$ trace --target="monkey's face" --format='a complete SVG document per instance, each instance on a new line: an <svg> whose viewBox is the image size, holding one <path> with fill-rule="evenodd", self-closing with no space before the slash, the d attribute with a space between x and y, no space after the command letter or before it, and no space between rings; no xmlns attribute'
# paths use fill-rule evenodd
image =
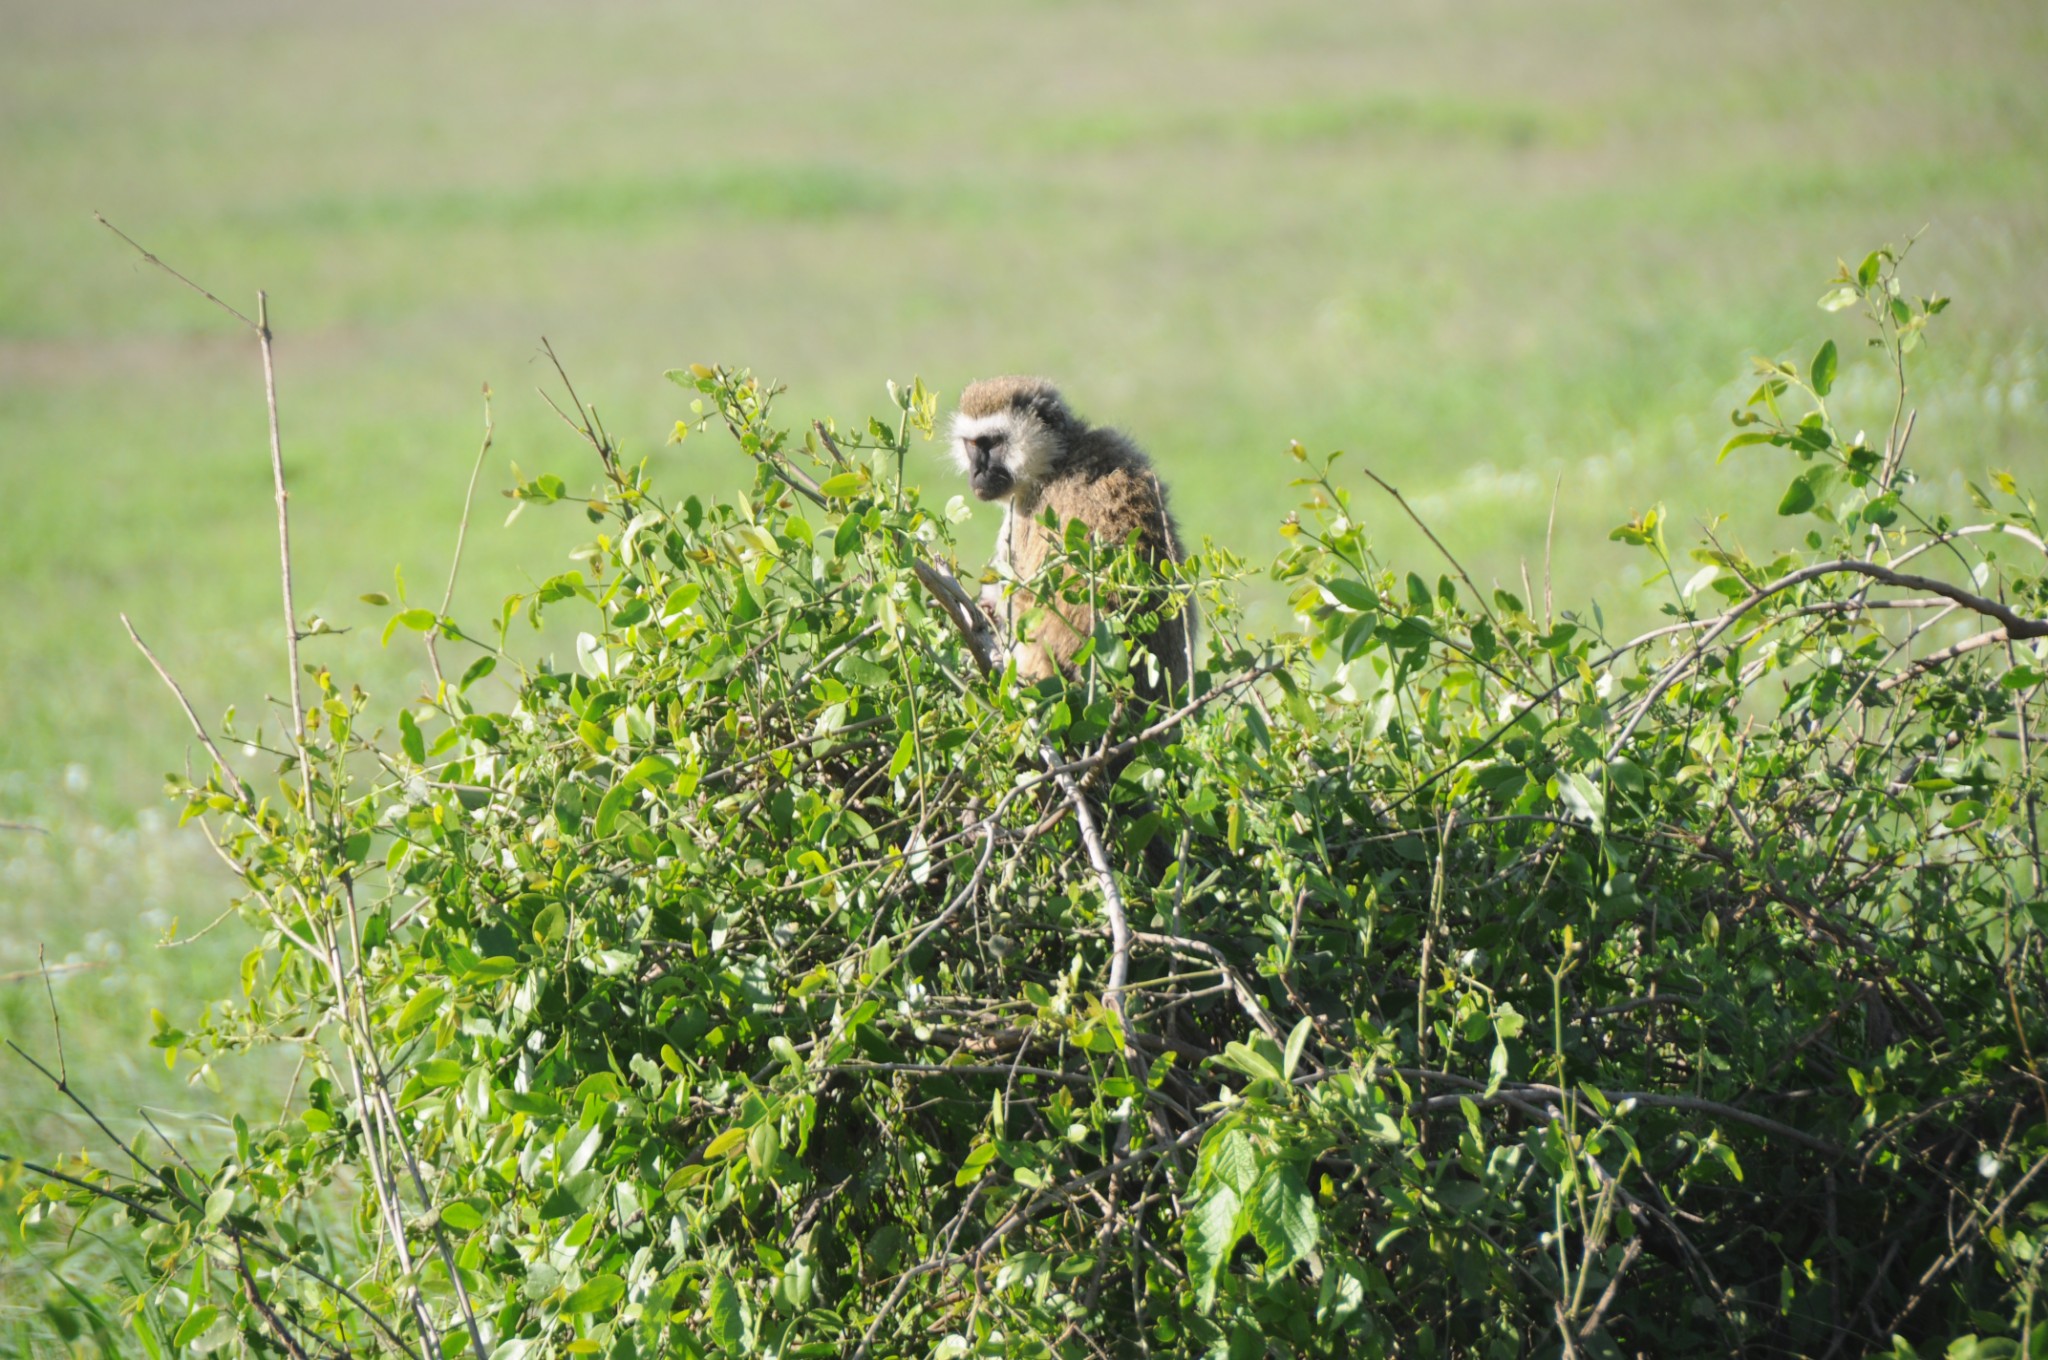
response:
<svg viewBox="0 0 2048 1360"><path fill-rule="evenodd" d="M1052 460L1052 434L1041 423L1013 410L980 417L956 416L953 431L953 458L967 477L975 495L986 502L1011 498L1020 482L1040 480Z"/></svg>

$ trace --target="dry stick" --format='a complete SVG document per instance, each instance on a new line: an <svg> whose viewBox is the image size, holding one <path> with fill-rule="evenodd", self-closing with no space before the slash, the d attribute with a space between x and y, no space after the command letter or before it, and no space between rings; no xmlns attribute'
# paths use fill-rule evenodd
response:
<svg viewBox="0 0 2048 1360"><path fill-rule="evenodd" d="M1437 857L1431 888L1429 921L1425 929L1419 961L1416 1004L1417 1022L1417 1055L1419 1060L1427 1060L1427 1003L1433 938L1440 926L1445 886L1445 866L1449 852L1450 838L1456 827L1458 815L1455 807L1448 814L1439 834Z"/></svg>
<svg viewBox="0 0 2048 1360"><path fill-rule="evenodd" d="M406 1285L414 1319L423 1339L425 1355L440 1355L440 1339L427 1310L404 1229L395 1173L388 1167L388 1153L383 1146L381 1108L371 1101L357 1044L362 1041L349 1014L350 992L332 926L321 922L320 955L329 972L342 1010L343 1036L342 1048L356 1103L364 1118L364 1152L370 1167L372 1185L386 1235L390 1238ZM300 899L310 928L315 924L310 903ZM480 1350L477 1360L485 1360Z"/></svg>
<svg viewBox="0 0 2048 1360"><path fill-rule="evenodd" d="M39 941L38 948L38 958L45 985L47 999L52 1020L59 1062L58 1088L68 1094L68 1070L61 1030L61 1022L43 946Z"/></svg>
<svg viewBox="0 0 2048 1360"><path fill-rule="evenodd" d="M1696 1111L1745 1124L1816 1151L1839 1157L1847 1154L1848 1149L1794 1127L1738 1107L1699 1097L1648 1092L1603 1089L1600 1094L1612 1104L1633 1100L1637 1105ZM1412 1081L1433 1081L1482 1093L1470 1098L1482 1105L1532 1096L1557 1101L1581 1099L1576 1092L1545 1083L1501 1082L1493 1096L1485 1095L1489 1083L1454 1073L1402 1066L1389 1069Z"/></svg>
<svg viewBox="0 0 2048 1360"><path fill-rule="evenodd" d="M1967 638L1931 653L1911 663L1904 669L1878 682L1877 689L1881 692L1887 692L1911 681L1951 660L1975 650L2004 643L2009 647L2010 639L2007 628L1999 628Z"/></svg>
<svg viewBox="0 0 2048 1360"><path fill-rule="evenodd" d="M485 1360L486 1350L481 1332L447 1237L446 1228L433 1212L434 1203L409 1142L406 1138L391 1097L382 1065L377 1059L367 1001L362 982L363 972L360 950L361 928L358 921L352 883L344 876L343 889L352 950L356 953L353 972L356 1015L353 1026L371 1066L371 1086L390 1143L396 1147L409 1173L422 1211L430 1214L437 1251L470 1334L473 1350L478 1360ZM393 1216L403 1207L395 1170L391 1171ZM339 949L333 948L337 987L344 985L339 972ZM345 1024L348 996L344 992L343 999Z"/></svg>
<svg viewBox="0 0 2048 1360"><path fill-rule="evenodd" d="M249 1301L294 1360L310 1360L304 1349L300 1346L286 1323L260 1295L253 1275L248 1266L245 1253L237 1243L236 1266Z"/></svg>
<svg viewBox="0 0 2048 1360"><path fill-rule="evenodd" d="M132 641L173 694L196 734L228 781L239 800L246 802L251 797L241 779L227 762L177 683L138 634L124 612L118 616Z"/></svg>
<svg viewBox="0 0 2048 1360"><path fill-rule="evenodd" d="M277 409L271 332L267 320L267 295L259 289L257 317L253 320L169 265L95 211L94 219L137 251L145 262L157 267L252 330L258 338L263 364L270 448L280 537L281 575L295 740L303 745L304 728L298 665L298 634L293 603L287 505ZM310 786L302 750L298 753L303 785L310 805Z"/></svg>
<svg viewBox="0 0 2048 1360"><path fill-rule="evenodd" d="M1546 531L1544 567L1544 590L1543 597L1546 630L1554 628L1554 614L1552 588L1552 572L1555 520L1562 479L1561 472L1554 483Z"/></svg>
<svg viewBox="0 0 2048 1360"><path fill-rule="evenodd" d="M95 969L108 966L105 961L93 960L46 965L36 969L0 973L0 984L14 983L42 978L46 980L49 974Z"/></svg>
<svg viewBox="0 0 2048 1360"><path fill-rule="evenodd" d="M974 895L982 882L995 845L997 822L992 814L985 821L983 850L967 883L948 903L897 955L898 959L910 957L927 937L939 929Z"/></svg>
<svg viewBox="0 0 2048 1360"><path fill-rule="evenodd" d="M1397 489L1367 467L1359 470L1396 501L1407 515L1437 549L1465 584L1481 612L1495 627L1499 635L1528 670L1534 675L1535 669L1512 639L1513 634L1500 626L1482 593L1459 561Z"/></svg>
<svg viewBox="0 0 2048 1360"><path fill-rule="evenodd" d="M145 263L155 266L252 330L257 329L257 323L241 312L160 259L96 211L92 215L94 220L137 251Z"/></svg>
<svg viewBox="0 0 2048 1360"><path fill-rule="evenodd" d="M274 494L278 523L281 591L293 718L293 742L305 815L313 816L310 764L307 755L289 536L288 493L282 456L276 392L272 333L268 324L267 293L259 289L256 320L250 319L154 256L103 218L97 219L139 252L146 261L161 268L256 331L262 360ZM387 1226L408 1276L413 1275L397 1200L396 1176L372 1165ZM478 1360L487 1360L479 1328L437 1222L437 1236ZM329 966L347 1027L355 1028L347 1018L349 991L331 926L325 932ZM412 1158L383 1083L381 1069L372 1073L389 1136L400 1145L410 1165ZM416 1279L410 1289L415 1314L428 1354L438 1353L438 1342ZM360 1060L347 1046L360 1109L373 1114L379 1109L364 1099ZM374 1044L364 1016L357 1040L374 1056ZM310 901L301 900L310 925L314 920ZM421 1184L423 1207L431 1208Z"/></svg>
<svg viewBox="0 0 2048 1360"><path fill-rule="evenodd" d="M312 816L310 774L305 748L305 732L298 647L299 641L294 602L288 516L288 495L282 458L273 359L272 335L267 316L267 294L259 289L256 329L262 358L280 554L281 591L293 718L293 734L307 816Z"/></svg>
<svg viewBox="0 0 2048 1360"><path fill-rule="evenodd" d="M1143 1061L1126 1025L1121 996L1127 978L1131 941L1123 900L1098 831L1093 813L1077 782L1068 774L1060 773L1053 776L1073 808L1081 837L1101 892L1109 922L1112 950L1109 976L1103 994L1103 1007L1115 1016L1124 1038L1127 1059L1141 1066ZM1048 741L1040 747L1050 769L1058 766L1057 753Z"/></svg>
<svg viewBox="0 0 2048 1360"><path fill-rule="evenodd" d="M1261 1004L1237 971L1214 945L1202 940L1144 931L1132 932L1132 938L1136 943L1154 946L1176 953L1194 955L1214 964L1228 989L1243 1011L1269 1038L1284 1046L1287 1036Z"/></svg>
<svg viewBox="0 0 2048 1360"><path fill-rule="evenodd" d="M0 820L0 831L13 831L31 834L48 834L47 828L28 823Z"/></svg>
<svg viewBox="0 0 2048 1360"><path fill-rule="evenodd" d="M483 388L484 410L484 431L467 486L449 573L438 617L447 618L451 604L474 502L474 494L484 460L493 443L494 427L491 408L491 392L487 382ZM438 618L436 624L426 635L426 647L438 687L445 692L446 685L438 655L437 644L440 628Z"/></svg>
<svg viewBox="0 0 2048 1360"><path fill-rule="evenodd" d="M1891 564L1895 567L1934 548L1946 545L1959 538L1981 534L2000 533L2016 537L2043 554L2048 554L2048 542L2018 525L2007 523L1990 523L1956 527L1935 535L1924 542L1898 555Z"/></svg>

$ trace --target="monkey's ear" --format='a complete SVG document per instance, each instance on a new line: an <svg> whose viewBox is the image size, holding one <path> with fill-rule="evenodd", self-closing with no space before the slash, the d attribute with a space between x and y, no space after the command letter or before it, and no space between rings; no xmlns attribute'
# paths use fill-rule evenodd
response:
<svg viewBox="0 0 2048 1360"><path fill-rule="evenodd" d="M1022 404L1027 413L1056 433L1067 434L1077 422L1058 392L1048 387L1042 387L1030 392Z"/></svg>

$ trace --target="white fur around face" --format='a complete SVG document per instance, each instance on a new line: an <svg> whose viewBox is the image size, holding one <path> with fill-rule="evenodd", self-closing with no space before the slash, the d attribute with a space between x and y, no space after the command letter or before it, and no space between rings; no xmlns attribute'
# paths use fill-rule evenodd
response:
<svg viewBox="0 0 2048 1360"><path fill-rule="evenodd" d="M1038 421L1009 410L981 417L954 416L951 450L955 463L964 474L972 467L968 450L974 439L993 433L1003 433L1006 437L1002 445L1000 461L1018 483L1040 483L1047 479L1057 454L1057 444L1050 431Z"/></svg>
<svg viewBox="0 0 2048 1360"><path fill-rule="evenodd" d="M1001 432L1009 434L1014 439L1014 416L1006 411L987 416L971 417L956 414L952 426L951 454L962 474L971 471L971 462L968 450L973 440L988 434ZM1006 454L1010 444L1006 441Z"/></svg>

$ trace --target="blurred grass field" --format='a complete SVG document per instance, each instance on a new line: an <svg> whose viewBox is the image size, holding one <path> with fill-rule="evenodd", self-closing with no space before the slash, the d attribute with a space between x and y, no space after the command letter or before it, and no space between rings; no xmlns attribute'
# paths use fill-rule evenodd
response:
<svg viewBox="0 0 2048 1360"><path fill-rule="evenodd" d="M1287 441L1346 450L1401 487L1482 580L1539 569L1554 486L1558 601L1642 613L1633 564L1606 531L1659 499L1681 527L1718 511L1758 550L1796 531L1770 514L1791 469L1756 452L1713 463L1752 352L1799 356L1854 327L1813 307L1834 260L1923 231L1908 278L1956 298L1927 357L1916 460L1960 504L1960 478L1997 466L2039 483L2048 428L2048 10L2032 0L1940 6L1848 0L1750 7L1597 1L945 5L927 0L814 0L771 6L309 3L4 0L0 24L0 819L44 829L0 832L0 1033L47 1042L35 949L83 967L58 978L73 1065L116 1104L176 1099L144 1044L151 1004L177 1015L232 989L233 960L250 943L230 925L179 951L152 944L172 920L194 930L227 900L203 848L156 812L161 774L187 758L184 722L115 622L126 610L210 720L235 703L248 721L283 684L260 376L249 338L91 223L96 209L238 307L271 292L302 610L354 631L309 644L309 655L396 698L417 686L418 650L377 648L382 613L356 600L402 569L418 597L436 601L481 421L480 383L495 388L497 434L455 613L470 618L557 569L581 516L530 514L500 529L509 464L587 479L580 448L535 395L545 334L630 450L650 451L668 487L727 490L746 472L714 439L661 447L684 402L660 371L693 360L742 364L788 384L791 419L879 411L884 380L919 374L946 394L992 371L1052 374L1084 413L1129 429L1159 457L1188 530L1263 560L1292 499ZM1438 570L1393 506L1359 492L1395 562ZM17 1065L3 1076L13 1117L33 1121L52 1104ZM950 476L934 447L926 483Z"/></svg>

